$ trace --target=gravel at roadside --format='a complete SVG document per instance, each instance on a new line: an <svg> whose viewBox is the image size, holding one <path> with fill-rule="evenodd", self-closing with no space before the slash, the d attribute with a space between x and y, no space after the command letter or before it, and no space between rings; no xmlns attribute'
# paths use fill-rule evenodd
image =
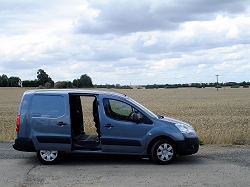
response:
<svg viewBox="0 0 250 187"><path fill-rule="evenodd" d="M198 154L194 155L195 156L203 157L208 159L221 161L226 162L233 164L239 165L241 166L250 167L250 145L203 145L205 146L200 146L200 148Z"/></svg>

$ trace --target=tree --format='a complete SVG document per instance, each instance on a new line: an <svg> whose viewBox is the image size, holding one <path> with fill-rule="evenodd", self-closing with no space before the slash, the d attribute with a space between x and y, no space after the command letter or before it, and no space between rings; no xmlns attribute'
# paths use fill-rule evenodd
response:
<svg viewBox="0 0 250 187"><path fill-rule="evenodd" d="M9 80L7 76L8 75L2 74L4 75L0 76L0 86L3 87L7 87L8 86L8 82Z"/></svg>
<svg viewBox="0 0 250 187"><path fill-rule="evenodd" d="M115 88L119 89L122 88L120 84L116 84Z"/></svg>
<svg viewBox="0 0 250 187"><path fill-rule="evenodd" d="M36 84L39 84L36 82L39 82L35 79L36 80L26 80L22 81L23 88L24 87L33 87L40 86Z"/></svg>
<svg viewBox="0 0 250 187"><path fill-rule="evenodd" d="M81 76L80 79L80 84L82 84L82 87L86 88L91 87L93 87L92 81L90 77L86 74L85 74Z"/></svg>
<svg viewBox="0 0 250 187"><path fill-rule="evenodd" d="M20 78L19 77L15 77L11 76L9 79L9 86L13 87L17 87L20 85L18 85Z"/></svg>
<svg viewBox="0 0 250 187"><path fill-rule="evenodd" d="M45 85L46 90L47 89L51 88L51 83L50 82L46 82Z"/></svg>
<svg viewBox="0 0 250 187"><path fill-rule="evenodd" d="M3 85L2 80L2 76L0 76L0 87L4 86Z"/></svg>
<svg viewBox="0 0 250 187"><path fill-rule="evenodd" d="M59 88L73 88L72 82L70 81L64 81L56 83L55 88L61 89Z"/></svg>
<svg viewBox="0 0 250 187"><path fill-rule="evenodd" d="M53 81L45 71L41 69L40 68L37 72L37 75L38 83L43 86L46 85L44 84L48 82L51 83L53 85L54 82Z"/></svg>
<svg viewBox="0 0 250 187"><path fill-rule="evenodd" d="M74 79L73 82L73 86L77 87L78 88L89 88L93 87L92 81L90 77L86 74L82 75L81 75L80 79Z"/></svg>

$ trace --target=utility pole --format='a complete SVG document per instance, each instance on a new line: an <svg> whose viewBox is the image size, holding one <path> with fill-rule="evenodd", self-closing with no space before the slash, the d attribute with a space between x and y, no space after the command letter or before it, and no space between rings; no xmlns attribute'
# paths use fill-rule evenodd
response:
<svg viewBox="0 0 250 187"><path fill-rule="evenodd" d="M218 90L218 76L220 75L215 75L217 79L217 87L216 85L217 88L217 92Z"/></svg>

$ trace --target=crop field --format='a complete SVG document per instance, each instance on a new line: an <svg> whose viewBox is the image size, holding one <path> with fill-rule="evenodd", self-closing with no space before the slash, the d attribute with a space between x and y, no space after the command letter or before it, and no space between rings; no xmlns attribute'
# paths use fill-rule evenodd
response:
<svg viewBox="0 0 250 187"><path fill-rule="evenodd" d="M108 91L115 91L126 94L140 103L155 113L155 114L162 115L178 119L190 123L195 129L201 141L206 144L223 144L227 145L234 144L250 144L250 88L229 88L222 88L218 91L214 88L189 88L167 89L151 89L115 90L113 89ZM15 137L15 120L20 101L23 93L26 89L22 88L0 88L0 141L13 141ZM88 115L92 115L90 111Z"/></svg>

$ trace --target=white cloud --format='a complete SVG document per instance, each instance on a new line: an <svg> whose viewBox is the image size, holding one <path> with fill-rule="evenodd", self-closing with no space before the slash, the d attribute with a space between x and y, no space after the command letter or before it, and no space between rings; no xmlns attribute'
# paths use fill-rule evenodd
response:
<svg viewBox="0 0 250 187"><path fill-rule="evenodd" d="M86 73L92 78L94 84L130 84L152 84L157 83L161 84L199 82L213 82L215 79L214 75L219 73L221 81L250 81L248 74L250 70L249 64L250 50L250 2L246 0L238 1L192 0L187 2L179 1L152 1L148 0L140 1L118 1L114 0L100 1L84 1L80 0L66 1L33 1L23 0L17 2L13 1L1 0L0 15L0 74L6 74L10 76L18 76L22 79L35 79L37 70L42 67L55 81L75 79Z"/></svg>

